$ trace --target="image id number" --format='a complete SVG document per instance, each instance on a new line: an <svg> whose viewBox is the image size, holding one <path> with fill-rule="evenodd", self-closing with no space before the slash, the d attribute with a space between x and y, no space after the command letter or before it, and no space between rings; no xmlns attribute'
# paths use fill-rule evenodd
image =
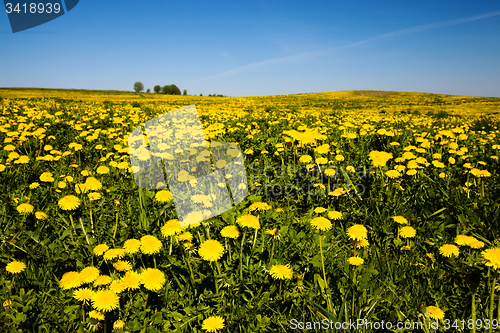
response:
<svg viewBox="0 0 500 333"><path fill-rule="evenodd" d="M29 13L33 14L40 13L38 14L47 13L47 14L54 13L58 14L61 10L61 5L58 3L51 4L53 3L28 3L30 4L25 3L21 5L18 2L14 8L12 3L6 3L6 11L8 15L13 12L20 13Z"/></svg>
<svg viewBox="0 0 500 333"><path fill-rule="evenodd" d="M458 328L464 329L468 328L469 329L490 329L490 326L493 330L497 330L499 326L498 323L498 319L493 319L490 323L490 319L480 319L472 320L474 319L464 320L460 320L456 319L453 321L449 319L444 319L444 328L447 329L460 329Z"/></svg>

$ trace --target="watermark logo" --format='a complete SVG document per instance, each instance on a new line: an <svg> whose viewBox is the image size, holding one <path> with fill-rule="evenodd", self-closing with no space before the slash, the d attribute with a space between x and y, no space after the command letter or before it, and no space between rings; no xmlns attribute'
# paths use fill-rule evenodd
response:
<svg viewBox="0 0 500 333"><path fill-rule="evenodd" d="M200 120L194 104L164 114L149 120L142 125L133 130L128 139L130 160L135 181L138 186L147 189L166 189L167 185L172 194L175 207L181 226L191 225L221 214L243 201L248 193L247 178L243 157L238 145L234 143L216 142L209 143L205 138Z"/></svg>
<svg viewBox="0 0 500 333"><path fill-rule="evenodd" d="M61 16L73 9L78 4L79 0L64 0L28 1L18 1L4 0L6 10L13 33L14 33L32 28L48 22Z"/></svg>

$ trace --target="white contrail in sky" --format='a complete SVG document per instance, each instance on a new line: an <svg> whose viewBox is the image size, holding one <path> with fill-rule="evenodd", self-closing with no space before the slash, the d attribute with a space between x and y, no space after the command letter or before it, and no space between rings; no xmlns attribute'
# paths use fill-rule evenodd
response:
<svg viewBox="0 0 500 333"><path fill-rule="evenodd" d="M307 52L289 56L277 58L256 62L245 65L214 75L189 82L188 84L194 84L211 79L222 77L229 76L267 65L282 63L289 63L304 60L340 50L364 44L373 41L385 38L401 36L447 26L451 26L474 21L496 16L500 15L500 11L494 11L480 15L434 23L417 26L396 31L384 34L357 42L341 46L315 51Z"/></svg>

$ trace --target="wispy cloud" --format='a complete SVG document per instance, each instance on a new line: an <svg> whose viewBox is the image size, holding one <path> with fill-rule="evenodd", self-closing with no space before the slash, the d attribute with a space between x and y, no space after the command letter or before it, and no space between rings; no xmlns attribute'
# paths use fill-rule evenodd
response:
<svg viewBox="0 0 500 333"><path fill-rule="evenodd" d="M222 77L231 76L240 73L250 71L250 70L275 64L292 63L301 61L324 55L341 50L354 47L371 42L383 39L402 36L443 27L456 25L484 19L500 15L500 11L494 11L483 14L464 18L416 26L380 35L360 41L340 46L316 51L306 52L294 55L266 60L252 63L245 65L214 75L189 82L188 84L195 84L200 82Z"/></svg>

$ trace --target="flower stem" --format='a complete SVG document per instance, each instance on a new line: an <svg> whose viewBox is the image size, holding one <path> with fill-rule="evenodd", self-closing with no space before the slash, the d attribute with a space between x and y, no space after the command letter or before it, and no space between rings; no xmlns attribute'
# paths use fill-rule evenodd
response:
<svg viewBox="0 0 500 333"><path fill-rule="evenodd" d="M118 217L118 211L116 214L115 229L114 227L113 241L114 241L117 230L118 219L119 215Z"/></svg>
<svg viewBox="0 0 500 333"><path fill-rule="evenodd" d="M475 325L476 321L476 312L475 295L476 297L475 292L472 296L472 312L473 326L473 333L476 333L476 329Z"/></svg>
<svg viewBox="0 0 500 333"><path fill-rule="evenodd" d="M92 209L90 209L90 215L89 213L90 217L91 225L92 233L94 236L94 229L93 220L92 213Z"/></svg>
<svg viewBox="0 0 500 333"><path fill-rule="evenodd" d="M492 273L494 274L492 285L491 283L491 287L490 300L489 319L490 324L491 323L493 318L494 296L494 294L495 288L497 275L496 271ZM492 331L492 325L490 325L489 332L491 333Z"/></svg>
<svg viewBox="0 0 500 333"><path fill-rule="evenodd" d="M240 250L240 280L243 280L242 265L243 256L242 252L243 252L244 241L247 229L245 228L242 238Z"/></svg>
<svg viewBox="0 0 500 333"><path fill-rule="evenodd" d="M189 260L190 259L185 257L187 256L184 256L184 258L187 263L189 269L190 275L190 279L194 292L195 296L196 294L196 289L194 284L194 280L193 273Z"/></svg>
<svg viewBox="0 0 500 333"><path fill-rule="evenodd" d="M253 252L255 244L258 231L257 228L255 231L254 238L251 251L250 254L251 255L247 257L247 268L249 268L249 262L250 258L253 254Z"/></svg>
<svg viewBox="0 0 500 333"><path fill-rule="evenodd" d="M271 255L270 259L269 264L271 264L273 259L275 244L275 240L273 236L272 243Z"/></svg>
<svg viewBox="0 0 500 333"><path fill-rule="evenodd" d="M69 215L71 223L73 230L73 231L76 235L76 229L75 231L74 223L72 217L72 215Z"/></svg>
<svg viewBox="0 0 500 333"><path fill-rule="evenodd" d="M329 295L329 289L326 277L324 262L322 247L321 242L321 235L319 232L319 242L321 261L323 273L323 278L325 283L327 294L327 305L328 311L332 312L332 308Z"/></svg>
<svg viewBox="0 0 500 333"><path fill-rule="evenodd" d="M81 217L79 219L81 226L82 229L85 235L88 245L90 246L89 240L86 232L84 228L84 227Z"/></svg>
<svg viewBox="0 0 500 333"><path fill-rule="evenodd" d="M217 273L213 264L211 264L214 276L214 282L216 289L216 293L218 296L219 292L219 287L217 281Z"/></svg>

